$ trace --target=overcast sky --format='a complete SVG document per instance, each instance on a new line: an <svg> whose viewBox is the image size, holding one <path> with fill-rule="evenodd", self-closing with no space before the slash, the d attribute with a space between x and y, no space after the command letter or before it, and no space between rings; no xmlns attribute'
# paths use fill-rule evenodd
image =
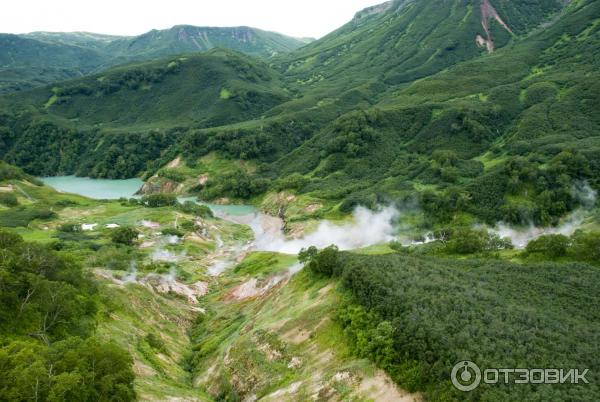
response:
<svg viewBox="0 0 600 402"><path fill-rule="evenodd" d="M0 12L0 32L11 33L25 33L35 31L85 31L99 33L123 35L137 35L153 29L163 29L180 24L186 24L204 26L234 26L245 25L299 37L320 37L339 27L350 20L356 12L366 7L383 2L382 0L161 0L3 0Z"/></svg>

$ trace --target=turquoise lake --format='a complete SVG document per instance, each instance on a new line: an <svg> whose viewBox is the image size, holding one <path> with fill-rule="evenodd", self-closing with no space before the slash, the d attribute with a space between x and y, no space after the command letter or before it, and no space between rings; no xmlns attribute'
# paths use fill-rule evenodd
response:
<svg viewBox="0 0 600 402"><path fill-rule="evenodd" d="M57 176L40 178L45 184L61 192L76 194L95 199L108 199L131 198L143 186L143 181L139 179L118 180L85 178L73 176ZM218 215L243 216L252 214L256 212L256 208L249 205L221 205L197 202L195 197L180 197L179 202L190 201L209 206L213 212Z"/></svg>
<svg viewBox="0 0 600 402"><path fill-rule="evenodd" d="M144 182L140 179L115 180L105 179L95 179L72 176L58 176L54 177L48 177L40 178L45 184L61 192L77 194L94 199L118 199L123 197L128 198L132 197L141 187Z"/></svg>

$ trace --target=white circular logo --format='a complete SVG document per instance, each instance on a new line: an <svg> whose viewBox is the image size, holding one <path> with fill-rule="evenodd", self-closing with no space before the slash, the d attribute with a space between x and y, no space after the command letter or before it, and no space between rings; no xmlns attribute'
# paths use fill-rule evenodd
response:
<svg viewBox="0 0 600 402"><path fill-rule="evenodd" d="M465 392L469 392L474 390L480 385L482 378L480 368L474 363L470 361L461 361L455 365L451 373L451 380L453 385L459 390Z"/></svg>

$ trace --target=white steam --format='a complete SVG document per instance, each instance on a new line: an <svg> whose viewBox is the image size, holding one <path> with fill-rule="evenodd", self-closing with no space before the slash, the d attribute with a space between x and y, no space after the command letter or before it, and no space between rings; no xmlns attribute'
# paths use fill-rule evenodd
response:
<svg viewBox="0 0 600 402"><path fill-rule="evenodd" d="M578 182L573 186L572 191L574 196L580 203L584 209L594 208L597 200L597 192L593 189L591 187L588 182Z"/></svg>
<svg viewBox="0 0 600 402"><path fill-rule="evenodd" d="M313 246L320 248L336 245L340 250L350 250L387 242L394 240L394 226L393 221L399 214L395 207L387 206L375 212L363 207L359 207L354 211L352 224L336 225L328 221L322 221L315 232L310 233L299 239L286 239L282 232L267 231L260 223L260 217L256 218L250 225L256 236L254 246L255 250L279 252L289 254L297 254L301 249Z"/></svg>
<svg viewBox="0 0 600 402"><path fill-rule="evenodd" d="M559 235L572 236L582 225L585 218L585 213L581 210L577 210L566 219L565 222L555 227L536 227L532 224L526 228L515 228L503 223L499 223L495 228L491 229L492 232L497 234L502 238L509 238L516 249L524 249L528 244L530 242L544 235Z"/></svg>
<svg viewBox="0 0 600 402"><path fill-rule="evenodd" d="M123 283L132 283L137 282L137 273L138 275L137 268L137 264L135 260L131 260L129 270L127 274L127 275L122 278Z"/></svg>
<svg viewBox="0 0 600 402"><path fill-rule="evenodd" d="M522 249L526 247L529 242L538 238L544 235L559 235L570 236L583 226L585 220L590 214L590 209L596 206L597 198L597 192L585 181L575 183L572 188L572 193L582 206L572 213L559 225L555 227L535 227L532 222L527 228L515 228L501 222L494 228L490 230L503 238L510 238L515 248Z"/></svg>
<svg viewBox="0 0 600 402"><path fill-rule="evenodd" d="M156 262L177 262L186 257L186 253L184 252L180 253L176 253L166 249L162 248L158 248L151 254L151 259Z"/></svg>

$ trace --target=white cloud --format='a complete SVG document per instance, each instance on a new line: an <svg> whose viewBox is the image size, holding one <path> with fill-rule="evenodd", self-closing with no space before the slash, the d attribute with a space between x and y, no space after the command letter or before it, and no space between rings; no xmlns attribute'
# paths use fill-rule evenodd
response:
<svg viewBox="0 0 600 402"><path fill-rule="evenodd" d="M384 0L301 0L172 0L168 1L148 0L105 0L101 1L77 0L21 0L4 2L0 16L0 32L23 33L35 31L85 31L99 33L123 35L137 35L153 29L163 29L180 24L186 24L202 26L236 26L245 25L299 37L321 37L349 21L357 11L380 2Z"/></svg>

